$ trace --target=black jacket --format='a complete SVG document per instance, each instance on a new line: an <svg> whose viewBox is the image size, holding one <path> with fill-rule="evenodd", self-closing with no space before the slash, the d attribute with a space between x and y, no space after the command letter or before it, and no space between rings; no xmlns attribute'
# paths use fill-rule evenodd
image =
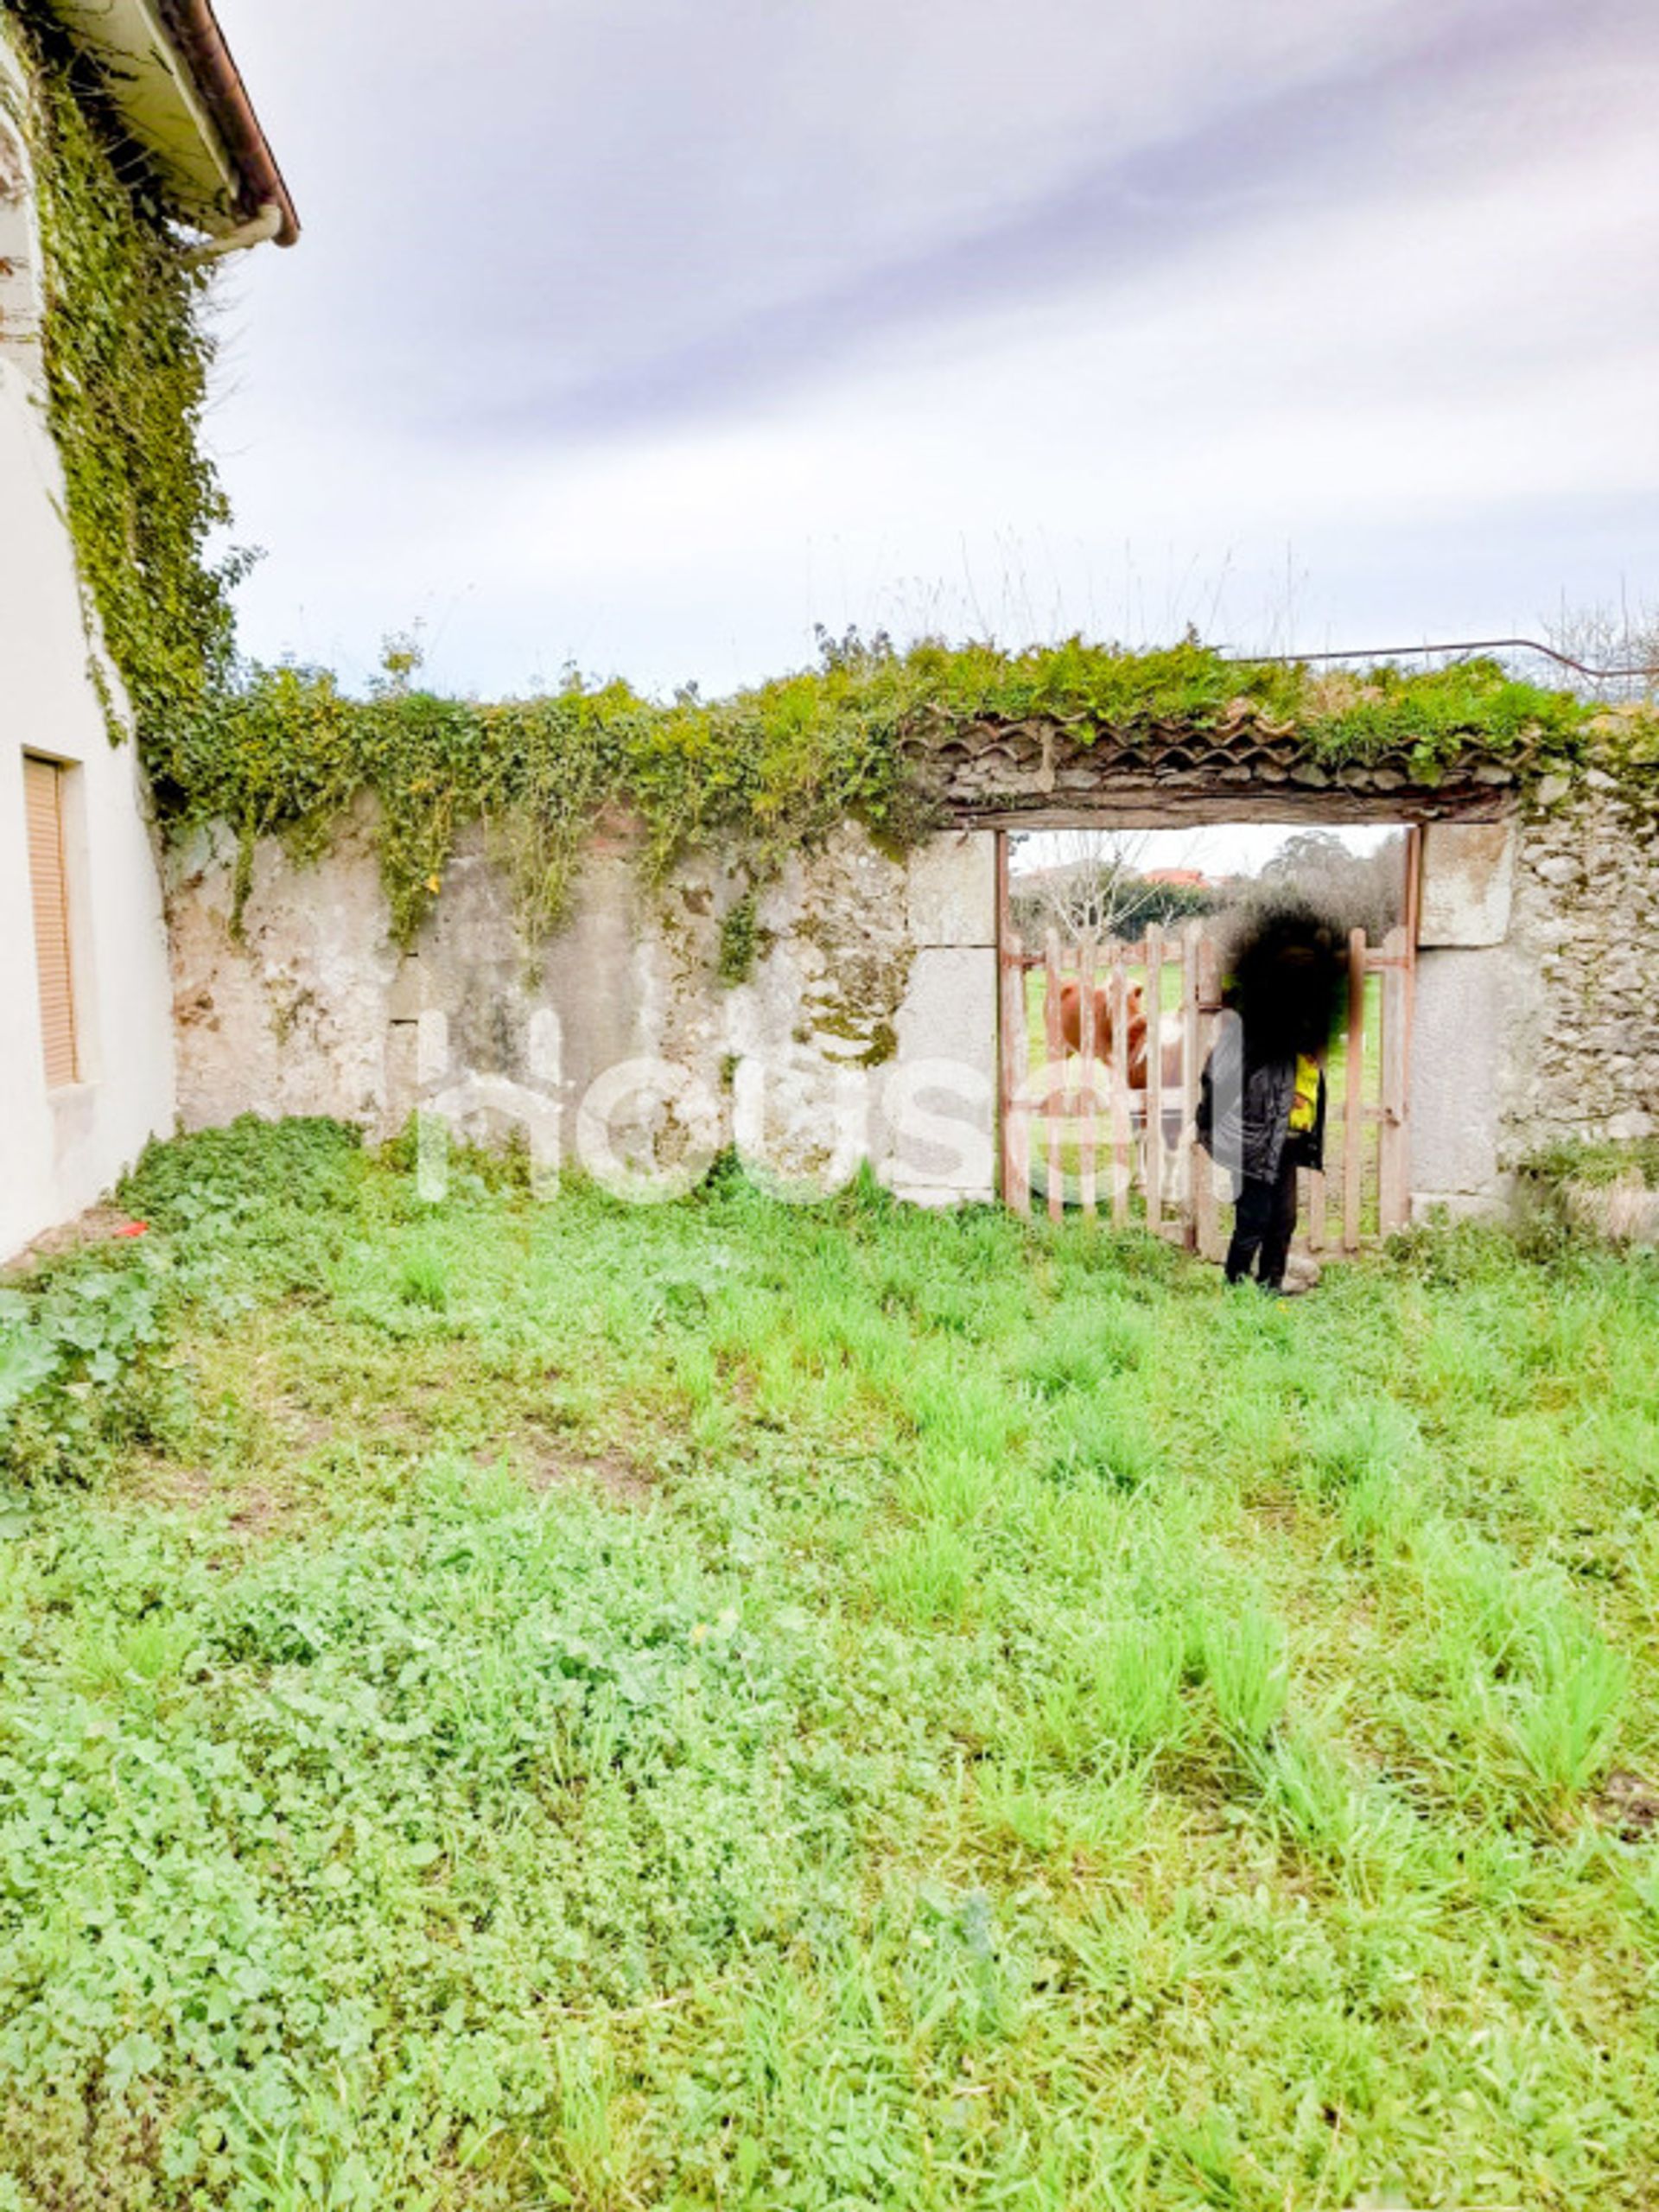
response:
<svg viewBox="0 0 1659 2212"><path fill-rule="evenodd" d="M1233 1175L1236 1192L1240 1177L1272 1183L1278 1173L1295 1098L1296 1054L1255 1057L1249 1052L1238 1017L1229 1015L1202 1072L1196 1123L1198 1139L1214 1161ZM1303 1140L1302 1163L1316 1170L1322 1167L1326 1088L1323 1069L1319 1071L1314 1123Z"/></svg>

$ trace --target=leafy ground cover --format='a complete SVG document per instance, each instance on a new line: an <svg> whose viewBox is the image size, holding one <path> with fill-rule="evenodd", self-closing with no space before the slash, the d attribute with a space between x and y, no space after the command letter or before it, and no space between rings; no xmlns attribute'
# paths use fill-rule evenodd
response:
<svg viewBox="0 0 1659 2212"><path fill-rule="evenodd" d="M0 1310L0 1446L11 1465L0 1548L0 2207L48 2208L1020 2207L1646 2206L1659 2196L1656 1632L1659 1280L1650 1262L1448 1231L1329 1275L1317 1298L1273 1306L1146 1239L895 1210L867 1189L811 1211L778 1205L728 1174L678 1205L628 1209L582 1188L542 1205L479 1162L428 1207L403 1167L323 1124L221 1132L156 1153L124 1197L149 1236L49 1269Z"/></svg>

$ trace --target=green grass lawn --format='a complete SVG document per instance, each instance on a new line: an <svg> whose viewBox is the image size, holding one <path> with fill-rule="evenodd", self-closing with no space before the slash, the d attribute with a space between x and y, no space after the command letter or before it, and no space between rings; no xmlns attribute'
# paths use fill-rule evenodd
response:
<svg viewBox="0 0 1659 2212"><path fill-rule="evenodd" d="M871 1192L790 1210L728 1179L681 1205L628 1209L579 1188L547 1205L473 1170L439 1207L322 1125L194 1139L156 1155L130 1197L152 1232L0 1307L0 1392L16 1471L0 1506L0 2207L393 2212L454 2207L1327 2208L1649 2206L1659 2200L1659 1271L1571 1246L1535 1262L1496 1235L1422 1234L1278 1306L1142 1237L893 1209ZM27 1338L52 1314L63 1360L129 1352L98 1395L26 1396Z"/></svg>

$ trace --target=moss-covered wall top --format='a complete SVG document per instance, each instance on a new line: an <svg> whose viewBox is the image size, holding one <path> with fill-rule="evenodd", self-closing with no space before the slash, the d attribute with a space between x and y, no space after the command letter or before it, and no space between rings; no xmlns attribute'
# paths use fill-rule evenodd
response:
<svg viewBox="0 0 1659 2212"><path fill-rule="evenodd" d="M150 760L165 810L183 822L227 819L245 843L273 831L314 850L360 794L378 798L381 863L397 934L409 939L439 889L459 825L483 820L512 873L522 924L533 938L559 921L588 830L607 805L624 804L645 827L649 857L660 869L688 848L717 842L758 879L849 816L898 844L942 821L994 816L1017 781L1006 765L1025 751L1063 752L1073 776L1122 775L1128 762L1226 792L1227 779L1278 774L1331 785L1359 763L1380 790L1434 790L1453 778L1511 789L1617 754L1623 772L1652 781L1659 758L1659 723L1645 715L1600 717L1572 696L1515 680L1491 661L1433 671L1316 677L1305 668L1229 663L1196 642L1141 654L1072 643L1021 652L923 643L904 652L855 640L826 644L821 666L711 702L689 692L657 704L618 681L493 704L442 697L415 687L410 657L398 654L368 698L349 697L328 672L289 666L245 670L210 713L184 721Z"/></svg>

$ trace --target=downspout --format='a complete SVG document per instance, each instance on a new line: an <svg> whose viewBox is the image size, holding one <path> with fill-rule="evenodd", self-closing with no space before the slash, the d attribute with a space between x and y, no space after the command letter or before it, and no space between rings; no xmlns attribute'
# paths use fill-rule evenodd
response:
<svg viewBox="0 0 1659 2212"><path fill-rule="evenodd" d="M292 245L301 234L298 216L213 13L212 0L154 0L174 46L188 64L232 160L244 180L248 200L259 210L252 221L264 222L268 207L274 205L278 216L275 229L260 233L283 246Z"/></svg>
<svg viewBox="0 0 1659 2212"><path fill-rule="evenodd" d="M284 221L283 210L274 200L262 207L257 215L231 231L212 238L191 248L183 257L191 267L206 264L232 253L251 249L279 237Z"/></svg>

